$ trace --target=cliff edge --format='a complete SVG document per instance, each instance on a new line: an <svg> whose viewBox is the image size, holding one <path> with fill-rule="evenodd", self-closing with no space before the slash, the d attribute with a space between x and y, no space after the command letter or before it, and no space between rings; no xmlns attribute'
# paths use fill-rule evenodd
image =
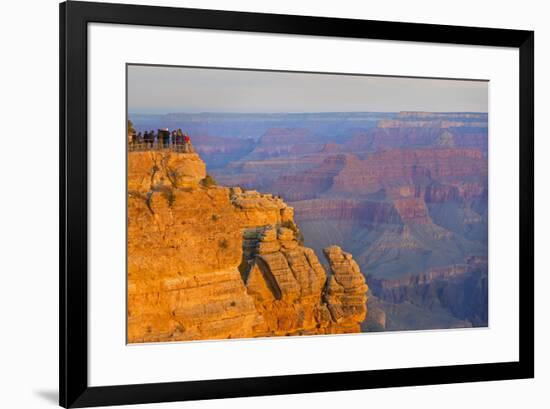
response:
<svg viewBox="0 0 550 409"><path fill-rule="evenodd" d="M268 336L359 332L367 313L365 280L352 256L336 246L326 247L324 254L330 267L328 275L313 250L301 245L301 234L294 220L293 209L281 199L272 195L215 185L207 175L205 165L198 154L147 151L128 153L128 339L129 343Z"/></svg>

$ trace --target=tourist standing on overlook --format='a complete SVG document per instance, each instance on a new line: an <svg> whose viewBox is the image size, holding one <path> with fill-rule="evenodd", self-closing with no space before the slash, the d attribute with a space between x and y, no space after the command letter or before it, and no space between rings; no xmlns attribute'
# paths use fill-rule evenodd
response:
<svg viewBox="0 0 550 409"><path fill-rule="evenodd" d="M178 128L176 134L176 145L183 145L184 141L184 137L181 128Z"/></svg>
<svg viewBox="0 0 550 409"><path fill-rule="evenodd" d="M171 132L170 139L170 146L172 146L176 144L177 140L177 135L176 130L174 130Z"/></svg>
<svg viewBox="0 0 550 409"><path fill-rule="evenodd" d="M171 131L169 128L159 128L157 132L153 130L141 132L134 131L128 133L128 144L130 147L142 149L172 149L178 152L193 153L194 149L191 143L191 139L188 133L183 132L181 128L175 129Z"/></svg>
<svg viewBox="0 0 550 409"><path fill-rule="evenodd" d="M158 130L159 147L166 148L164 149L169 148L170 140L170 132L168 128L164 128Z"/></svg>
<svg viewBox="0 0 550 409"><path fill-rule="evenodd" d="M186 132L184 135L184 152L188 153L192 153L193 152L191 144L191 140L188 134Z"/></svg>

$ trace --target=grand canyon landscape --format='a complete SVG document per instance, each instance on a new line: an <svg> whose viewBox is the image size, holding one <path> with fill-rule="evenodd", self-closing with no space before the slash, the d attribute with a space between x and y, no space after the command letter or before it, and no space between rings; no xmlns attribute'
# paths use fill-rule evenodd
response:
<svg viewBox="0 0 550 409"><path fill-rule="evenodd" d="M151 129L182 129L190 136L193 150L184 152L169 147L128 149L128 343L280 336L484 327L488 326L488 114L484 112L407 110L392 111L308 111L298 112L206 112L150 113L128 111L134 132L141 133Z"/></svg>

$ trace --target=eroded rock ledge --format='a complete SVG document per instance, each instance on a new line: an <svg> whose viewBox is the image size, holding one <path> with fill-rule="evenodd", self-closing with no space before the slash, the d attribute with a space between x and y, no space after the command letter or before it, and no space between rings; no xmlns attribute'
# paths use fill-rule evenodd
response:
<svg viewBox="0 0 550 409"><path fill-rule="evenodd" d="M325 248L324 254L329 266L328 274L313 250L302 245L300 232L294 221L292 207L274 195L217 186L205 183L206 169L199 155L157 152L130 152L129 156L128 205L128 341L132 343L267 336L358 332L366 316L366 286L364 278L352 256L336 246Z"/></svg>

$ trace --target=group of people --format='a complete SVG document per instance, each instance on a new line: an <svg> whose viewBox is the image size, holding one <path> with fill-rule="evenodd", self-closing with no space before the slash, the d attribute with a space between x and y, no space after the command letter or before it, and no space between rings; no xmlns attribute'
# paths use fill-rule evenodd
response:
<svg viewBox="0 0 550 409"><path fill-rule="evenodd" d="M179 151L186 152L194 152L191 143L191 139L188 134L183 132L181 128L171 131L167 128L155 130L145 131L142 135L141 131L137 133L133 132L129 134L129 143L130 147L161 148L172 148Z"/></svg>

